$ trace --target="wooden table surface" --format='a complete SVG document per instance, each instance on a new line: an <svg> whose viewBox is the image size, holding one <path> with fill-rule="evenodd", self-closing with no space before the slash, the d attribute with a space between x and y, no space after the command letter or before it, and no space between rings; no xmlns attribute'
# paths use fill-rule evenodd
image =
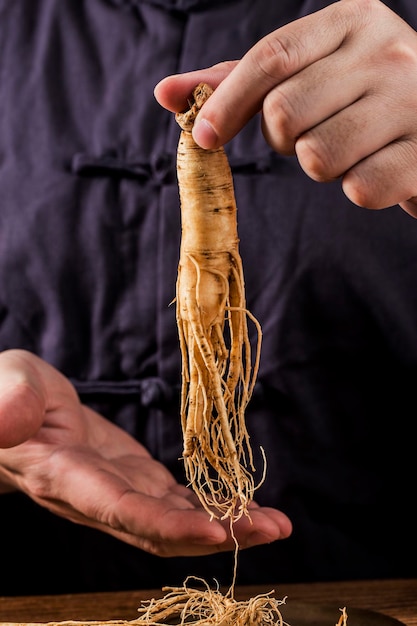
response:
<svg viewBox="0 0 417 626"><path fill-rule="evenodd" d="M356 581L303 584L284 584L268 587L237 587L235 591L235 599L246 599L260 593L275 591L276 598L287 597L286 606L291 607L291 603L307 603L313 614L314 608L324 605L334 608L334 621L323 625L334 626L340 614L339 608L346 607L349 615L349 608L366 609L377 613L376 617L390 616L409 626L417 626L417 579L402 580ZM137 618L137 609L143 600L164 595L160 590L140 590L121 592L43 596L0 597L0 622L17 623L74 620L84 621L99 620L133 620ZM367 624L378 626L378 620L373 622L371 614L369 620L356 620L360 625ZM396 626L394 621L388 620L387 626ZM356 626L353 617L351 626ZM290 626L298 626L295 622Z"/></svg>

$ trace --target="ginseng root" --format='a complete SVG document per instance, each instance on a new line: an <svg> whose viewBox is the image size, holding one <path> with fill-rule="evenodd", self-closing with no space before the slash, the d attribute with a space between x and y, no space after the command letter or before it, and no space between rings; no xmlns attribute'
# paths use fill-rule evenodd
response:
<svg viewBox="0 0 417 626"><path fill-rule="evenodd" d="M245 421L245 410L251 396L259 367L261 336L260 324L246 308L244 279L237 227L237 210L232 175L224 148L203 151L194 141L191 132L197 112L212 92L210 87L201 83L193 92L193 101L188 111L175 115L181 130L177 155L177 172L181 206L182 232L176 294L177 320L182 360L181 422L184 442L183 457L187 479L207 511L213 517L235 521L245 514L249 516L248 506L258 485L254 483L253 457ZM252 322L256 331L256 349L252 351L248 329L248 319Z"/></svg>

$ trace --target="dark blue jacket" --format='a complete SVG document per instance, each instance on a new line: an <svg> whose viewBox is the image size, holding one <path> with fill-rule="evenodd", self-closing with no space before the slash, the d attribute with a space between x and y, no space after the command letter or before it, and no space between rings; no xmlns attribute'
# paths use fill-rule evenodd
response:
<svg viewBox="0 0 417 626"><path fill-rule="evenodd" d="M175 158L179 129L173 116L155 102L152 89L162 77L239 57L260 38L282 24L330 4L321 0L0 0L0 349L25 348L47 360L73 381L82 399L145 443L152 453L181 478L181 438L178 411L180 359L173 301L179 249L180 223ZM342 193L339 182L320 186L305 176L294 158L278 156L266 145L256 117L227 147L235 182L248 307L261 323L264 333L261 368L247 420L259 466L258 446L264 446L268 461L266 483L257 494L258 502L283 509L294 521L291 539L240 553L238 583L251 583L348 578L417 576L417 546L414 517L415 469L414 430L417 398L417 222L397 207L375 213L352 205ZM160 560L102 534L57 518L18 493L0 497L0 545L4 574L0 578L0 595L122 589L181 584L187 575L200 575L227 585L231 580L233 555ZM389 5L417 28L416 0L391 1ZM43 562L42 577L32 573Z"/></svg>

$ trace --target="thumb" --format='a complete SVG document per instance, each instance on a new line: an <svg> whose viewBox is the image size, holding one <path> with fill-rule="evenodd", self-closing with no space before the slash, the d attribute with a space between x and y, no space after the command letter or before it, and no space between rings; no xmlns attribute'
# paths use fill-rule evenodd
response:
<svg viewBox="0 0 417 626"><path fill-rule="evenodd" d="M41 426L44 420L46 404L46 392L40 375L35 365L37 358L26 351L20 350L8 350L0 353L0 448L8 448L21 444L35 434Z"/></svg>

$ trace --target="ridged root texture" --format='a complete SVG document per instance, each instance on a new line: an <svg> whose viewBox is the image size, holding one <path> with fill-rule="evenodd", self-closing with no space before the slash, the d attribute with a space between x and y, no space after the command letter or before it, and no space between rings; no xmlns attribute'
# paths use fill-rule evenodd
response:
<svg viewBox="0 0 417 626"><path fill-rule="evenodd" d="M245 411L251 396L259 367L261 336L261 326L246 308L243 268L238 246L237 213L232 176L224 149L202 150L193 140L191 130L197 112L212 91L205 85L199 85L194 92L194 102L188 111L175 117L182 128L177 155L177 170L181 204L182 233L176 295L177 320L182 360L181 422L184 442L183 457L187 479L207 511L214 517L236 521L244 514L249 516L248 508L255 490L263 478L255 486L253 457L245 421ZM252 322L256 331L256 348L252 351L248 329L248 319Z"/></svg>

